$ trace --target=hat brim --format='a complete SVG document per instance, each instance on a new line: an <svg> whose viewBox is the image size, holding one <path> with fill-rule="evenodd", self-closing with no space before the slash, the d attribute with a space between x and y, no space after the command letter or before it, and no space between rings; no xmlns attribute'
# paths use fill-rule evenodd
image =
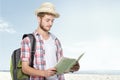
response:
<svg viewBox="0 0 120 80"><path fill-rule="evenodd" d="M37 13L42 13L43 12L52 14L56 17L54 18L59 18L60 17L59 13L51 11L46 10L42 10L38 9L35 11L35 15L39 14Z"/></svg>

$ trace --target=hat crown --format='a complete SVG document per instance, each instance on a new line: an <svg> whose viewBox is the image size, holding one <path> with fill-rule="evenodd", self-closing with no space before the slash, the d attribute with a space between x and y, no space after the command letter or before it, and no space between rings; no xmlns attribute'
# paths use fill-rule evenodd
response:
<svg viewBox="0 0 120 80"><path fill-rule="evenodd" d="M55 9L54 5L52 3L46 2L47 3L43 3L41 6L41 8L46 7L47 8L51 8Z"/></svg>
<svg viewBox="0 0 120 80"><path fill-rule="evenodd" d="M56 18L60 16L59 15L55 10L55 8L53 4L49 2L46 2L42 4L41 5L36 11L35 14L42 13L40 12L45 12L49 13L54 14Z"/></svg>
<svg viewBox="0 0 120 80"><path fill-rule="evenodd" d="M55 8L53 4L48 2L44 3L39 7L42 9L53 11L55 11Z"/></svg>

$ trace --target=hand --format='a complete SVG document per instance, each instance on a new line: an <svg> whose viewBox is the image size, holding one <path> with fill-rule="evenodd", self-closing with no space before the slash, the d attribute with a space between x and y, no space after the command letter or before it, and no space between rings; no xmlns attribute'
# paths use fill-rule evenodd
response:
<svg viewBox="0 0 120 80"><path fill-rule="evenodd" d="M52 76L56 74L56 68L51 68L49 69L48 69L44 71L44 75L45 77L49 77Z"/></svg>
<svg viewBox="0 0 120 80"><path fill-rule="evenodd" d="M78 62L71 68L70 72L71 70L71 72L78 71L80 67L80 66Z"/></svg>

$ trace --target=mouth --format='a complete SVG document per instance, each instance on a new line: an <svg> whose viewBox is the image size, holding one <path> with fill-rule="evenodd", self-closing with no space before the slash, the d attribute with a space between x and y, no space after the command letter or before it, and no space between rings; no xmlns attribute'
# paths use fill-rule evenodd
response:
<svg viewBox="0 0 120 80"><path fill-rule="evenodd" d="M51 28L51 26L46 26L49 28Z"/></svg>

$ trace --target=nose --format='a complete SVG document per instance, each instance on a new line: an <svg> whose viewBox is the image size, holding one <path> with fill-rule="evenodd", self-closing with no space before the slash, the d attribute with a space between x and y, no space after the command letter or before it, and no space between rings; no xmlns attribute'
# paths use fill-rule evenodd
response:
<svg viewBox="0 0 120 80"><path fill-rule="evenodd" d="M49 24L50 24L51 27L53 24L53 22L51 20Z"/></svg>

